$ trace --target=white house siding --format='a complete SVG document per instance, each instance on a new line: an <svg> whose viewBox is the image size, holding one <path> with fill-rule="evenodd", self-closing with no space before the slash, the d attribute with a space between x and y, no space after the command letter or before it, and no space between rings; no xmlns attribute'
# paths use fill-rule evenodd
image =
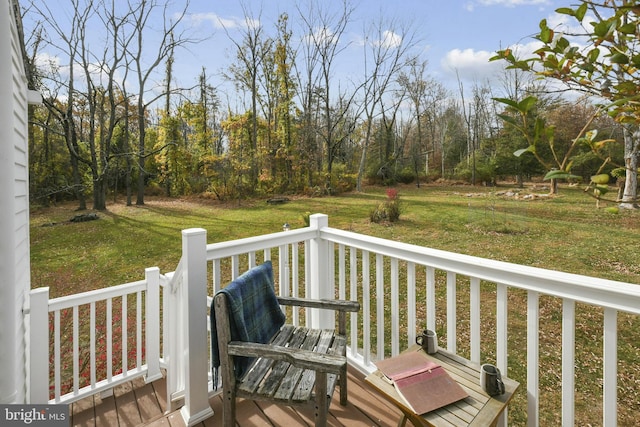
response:
<svg viewBox="0 0 640 427"><path fill-rule="evenodd" d="M17 0L0 0L0 305L0 403L22 403L26 401L27 374L26 329L23 308L30 286L29 212L28 181L28 146L27 123L28 93L22 54L22 40L18 29Z"/></svg>

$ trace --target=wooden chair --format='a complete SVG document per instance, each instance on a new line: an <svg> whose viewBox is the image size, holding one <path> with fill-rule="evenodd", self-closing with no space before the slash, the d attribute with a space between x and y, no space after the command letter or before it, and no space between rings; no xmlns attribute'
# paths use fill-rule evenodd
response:
<svg viewBox="0 0 640 427"><path fill-rule="evenodd" d="M266 344L236 341L232 336L233 326L230 311L229 295L221 290L216 294L213 300L223 392L223 425L228 427L235 426L236 398L271 401L292 406L310 407L314 410L316 426L326 426L328 409L337 381L340 387L340 404L347 405L346 312L359 311L359 303L351 301L339 301L313 300L275 296L271 265L269 261L257 267L267 270L266 279L270 276L271 284L270 288L277 303L282 306L292 306L334 310L338 312L338 330L318 330L284 324ZM238 377L237 359L241 356L255 358L244 373ZM251 286L244 283L240 286Z"/></svg>

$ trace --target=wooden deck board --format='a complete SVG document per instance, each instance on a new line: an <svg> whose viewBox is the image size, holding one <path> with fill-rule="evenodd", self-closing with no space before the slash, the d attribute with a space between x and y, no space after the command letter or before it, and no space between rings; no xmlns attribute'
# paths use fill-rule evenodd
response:
<svg viewBox="0 0 640 427"><path fill-rule="evenodd" d="M166 382L163 378L147 385L141 378L117 387L112 396L103 399L98 395L84 399L71 405L72 425L80 427L119 426L180 427L186 426L178 410L164 415L166 397ZM362 375L350 367L348 373L349 394L347 407L339 405L339 391L334 392L329 415L328 426L337 427L353 426L360 427L383 426L396 426L401 416L399 410L378 395L365 384ZM313 414L311 410L302 410L270 403L239 400L237 406L239 427L313 426ZM219 395L211 398L210 402L215 414L197 427L210 427L222 425L222 401Z"/></svg>
<svg viewBox="0 0 640 427"><path fill-rule="evenodd" d="M75 403L72 407L73 412L72 415L74 421L74 425L82 427L91 427L95 426L95 415L94 411L95 405L94 400L94 396L89 396Z"/></svg>
<svg viewBox="0 0 640 427"><path fill-rule="evenodd" d="M119 425L115 401L115 397L113 396L102 398L98 395L94 395L94 399L95 427L106 427L115 425Z"/></svg>
<svg viewBox="0 0 640 427"><path fill-rule="evenodd" d="M135 399L141 420L151 420L160 417L164 411L164 407L160 406L158 399L155 394L154 388L152 384L146 384L142 378L133 381Z"/></svg>
<svg viewBox="0 0 640 427"><path fill-rule="evenodd" d="M257 405L261 409L265 416L269 419L271 424L286 426L292 425L305 425L303 419L297 411L290 407L266 402L258 402Z"/></svg>
<svg viewBox="0 0 640 427"><path fill-rule="evenodd" d="M114 389L114 393L116 405L116 411L118 419L118 426L122 426L130 427L137 426L143 423L140 411L136 401L136 398L132 382L127 382L115 387Z"/></svg>

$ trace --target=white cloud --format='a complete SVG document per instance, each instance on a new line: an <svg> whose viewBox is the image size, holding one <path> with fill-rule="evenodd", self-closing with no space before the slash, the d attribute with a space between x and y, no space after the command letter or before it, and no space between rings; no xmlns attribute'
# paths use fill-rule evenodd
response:
<svg viewBox="0 0 640 427"><path fill-rule="evenodd" d="M377 41L375 45L381 46L387 49L398 48L402 43L402 37L398 34L392 31L386 30L383 33L382 39Z"/></svg>
<svg viewBox="0 0 640 427"><path fill-rule="evenodd" d="M504 69L504 65L498 61L490 62L488 61L496 53L482 50L478 51L471 49L453 49L447 53L441 62L441 66L446 74L454 75L457 73L462 79L474 81L480 81L493 78Z"/></svg>
<svg viewBox="0 0 640 427"><path fill-rule="evenodd" d="M36 55L35 61L35 65L39 68L50 70L59 70L61 61L59 57L51 55L49 53L43 52Z"/></svg>
<svg viewBox="0 0 640 427"><path fill-rule="evenodd" d="M542 43L537 40L531 40L533 41L524 44L520 43L509 46L513 53L517 58L529 58L533 56L535 51L542 47Z"/></svg>
<svg viewBox="0 0 640 427"><path fill-rule="evenodd" d="M212 13L199 13L195 14L190 14L189 19L194 26L200 26L205 22L209 22L215 27L220 26L220 18L216 14Z"/></svg>
<svg viewBox="0 0 640 427"><path fill-rule="evenodd" d="M580 25L576 19L565 14L553 13L547 19L547 24L550 28L563 33L568 34L586 34L586 30ZM594 22L595 18L591 15L586 15L583 21L587 27L589 22Z"/></svg>
<svg viewBox="0 0 640 427"><path fill-rule="evenodd" d="M232 17L230 18L224 18L214 13L197 13L189 15L189 18L194 26L198 26L208 22L216 29L227 29L227 30L239 28L255 28L260 25L259 21L249 19Z"/></svg>
<svg viewBox="0 0 640 427"><path fill-rule="evenodd" d="M550 0L478 0L478 3L485 6L490 6L497 5L509 7L513 7L525 5L550 5L552 4Z"/></svg>
<svg viewBox="0 0 640 427"><path fill-rule="evenodd" d="M581 36L589 34L587 30L591 25L588 23L597 21L593 15L586 15L583 21L585 26L581 26L578 21L568 15L553 13L547 17L547 25L556 32L556 38L563 36L573 45L583 50L588 46L584 43L588 40ZM520 58L528 58L534 55L535 51L542 46L542 43L536 40L530 42L525 44L517 44L510 46L516 56ZM605 46L600 46L601 53L606 55L607 51Z"/></svg>
<svg viewBox="0 0 640 427"><path fill-rule="evenodd" d="M333 44L337 42L337 38L333 31L329 28L325 27L320 27L315 30L313 34L304 37L305 42L312 45L314 44L320 46L327 46Z"/></svg>
<svg viewBox="0 0 640 427"><path fill-rule="evenodd" d="M550 6L553 4L551 0L475 0L473 1L468 1L463 5L464 9L468 12L474 12L477 6L483 6L487 7L496 6L500 6L510 8L514 8L520 6L534 6L538 5L542 10L546 6Z"/></svg>
<svg viewBox="0 0 640 427"><path fill-rule="evenodd" d="M381 35L379 39L372 40L367 36L356 35L352 36L351 42L355 46L361 47L370 46L382 47L386 49L392 49L397 48L402 45L403 37L391 30L384 30Z"/></svg>

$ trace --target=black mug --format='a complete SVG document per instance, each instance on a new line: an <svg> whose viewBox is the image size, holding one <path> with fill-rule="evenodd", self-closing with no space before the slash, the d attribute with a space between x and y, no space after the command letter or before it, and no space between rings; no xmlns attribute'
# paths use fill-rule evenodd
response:
<svg viewBox="0 0 640 427"><path fill-rule="evenodd" d="M504 384L502 381L500 370L495 366L491 364L482 364L480 371L480 384L483 390L490 396L496 396L501 395L505 393L505 389Z"/></svg>
<svg viewBox="0 0 640 427"><path fill-rule="evenodd" d="M431 330L425 329L422 334L416 337L416 344L421 345L423 350L428 354L432 354L437 353L438 349L437 336L436 332Z"/></svg>

